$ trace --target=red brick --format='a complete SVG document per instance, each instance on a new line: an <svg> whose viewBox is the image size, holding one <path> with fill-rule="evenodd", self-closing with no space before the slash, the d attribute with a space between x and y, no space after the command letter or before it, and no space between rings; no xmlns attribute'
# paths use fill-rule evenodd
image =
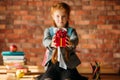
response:
<svg viewBox="0 0 120 80"><path fill-rule="evenodd" d="M81 35L81 39L95 39L96 37L96 35L94 34L84 34L86 35Z"/></svg>
<svg viewBox="0 0 120 80"><path fill-rule="evenodd" d="M7 39L7 42L12 43L19 43L20 41L20 39L10 38L12 39Z"/></svg>
<svg viewBox="0 0 120 80"><path fill-rule="evenodd" d="M103 40L99 39L91 39L87 40L89 42L87 43L94 44L102 44L103 42Z"/></svg>
<svg viewBox="0 0 120 80"><path fill-rule="evenodd" d="M116 14L118 16L115 16L116 21L117 20L120 20L120 16Z"/></svg>
<svg viewBox="0 0 120 80"><path fill-rule="evenodd" d="M46 6L51 7L53 3L54 4L58 2L59 1L46 1L44 2L44 6Z"/></svg>
<svg viewBox="0 0 120 80"><path fill-rule="evenodd" d="M14 25L19 25L24 24L28 24L28 21L24 20L15 20L14 23Z"/></svg>
<svg viewBox="0 0 120 80"><path fill-rule="evenodd" d="M113 33L118 35L119 37L120 31L120 30L116 29L117 30L111 30L112 33L113 31Z"/></svg>
<svg viewBox="0 0 120 80"><path fill-rule="evenodd" d="M103 1L91 1L91 5L98 6L104 6L105 4L105 2Z"/></svg>
<svg viewBox="0 0 120 80"><path fill-rule="evenodd" d="M39 18L43 17L44 13L44 11L40 10L42 11L35 11L28 13L31 15L35 15L37 19L38 18L41 19ZM42 18L42 20L43 20L43 19Z"/></svg>
<svg viewBox="0 0 120 80"><path fill-rule="evenodd" d="M88 44L90 43L86 44L81 44L81 48L93 49L98 47L94 44Z"/></svg>
<svg viewBox="0 0 120 80"><path fill-rule="evenodd" d="M21 6L15 5L11 6L7 6L7 10L21 10Z"/></svg>
<svg viewBox="0 0 120 80"><path fill-rule="evenodd" d="M90 6L86 5L88 6L83 6L82 9L85 10L95 10L97 8L94 6Z"/></svg>
<svg viewBox="0 0 120 80"><path fill-rule="evenodd" d="M13 29L13 32L16 34L23 34L24 32L24 34L28 32L26 29Z"/></svg>
<svg viewBox="0 0 120 80"><path fill-rule="evenodd" d="M5 43L5 40L0 38L0 43Z"/></svg>
<svg viewBox="0 0 120 80"><path fill-rule="evenodd" d="M30 43L22 43L22 48L26 48L31 49L29 48L34 48L34 45Z"/></svg>
<svg viewBox="0 0 120 80"><path fill-rule="evenodd" d="M22 5L27 5L27 1L21 1L23 0L19 1L13 1L12 5L13 4L14 5L19 5L24 6Z"/></svg>
<svg viewBox="0 0 120 80"><path fill-rule="evenodd" d="M114 10L120 10L120 6L119 5L115 5L117 6L114 6Z"/></svg>
<svg viewBox="0 0 120 80"><path fill-rule="evenodd" d="M1 14L0 19L1 20L5 20L6 18L6 16L2 16Z"/></svg>
<svg viewBox="0 0 120 80"><path fill-rule="evenodd" d="M27 58L31 57L28 55L31 53L29 48L23 48L22 46L22 51L26 52L25 53L25 57L29 57Z"/></svg>
<svg viewBox="0 0 120 80"><path fill-rule="evenodd" d="M23 15L23 16L28 14L28 11L24 10L20 10L18 11L14 11L14 13L13 14L18 16Z"/></svg>
<svg viewBox="0 0 120 80"><path fill-rule="evenodd" d="M52 21L48 20L44 21L44 24L49 25L53 24L52 23Z"/></svg>
<svg viewBox="0 0 120 80"><path fill-rule="evenodd" d="M104 49L105 48L109 49L113 49L113 47L114 49L113 44L108 43L110 44L106 43L103 43L105 44L99 44L98 43L97 48Z"/></svg>
<svg viewBox="0 0 120 80"><path fill-rule="evenodd" d="M34 53L46 53L44 52L45 50L43 49L46 49L42 47L36 48L33 47L30 51Z"/></svg>
<svg viewBox="0 0 120 80"><path fill-rule="evenodd" d="M76 21L75 24L84 25L86 25L90 24L90 21L86 20L82 20L80 21Z"/></svg>
<svg viewBox="0 0 120 80"><path fill-rule="evenodd" d="M97 28L100 29L112 29L113 25L98 25Z"/></svg>
<svg viewBox="0 0 120 80"><path fill-rule="evenodd" d="M20 37L20 35L12 33L4 35L7 37L5 38L12 39L19 39Z"/></svg>
<svg viewBox="0 0 120 80"><path fill-rule="evenodd" d="M114 53L113 56L115 58L120 58L120 53Z"/></svg>
<svg viewBox="0 0 120 80"><path fill-rule="evenodd" d="M89 23L92 25L98 25L106 23L103 21L105 20L97 20L93 21L93 20Z"/></svg>
<svg viewBox="0 0 120 80"><path fill-rule="evenodd" d="M28 6L41 6L42 7L43 6L43 2L41 1L28 1Z"/></svg>
<svg viewBox="0 0 120 80"><path fill-rule="evenodd" d="M107 3L106 6L114 6L115 5L117 1L109 1L109 0L105 2Z"/></svg>
<svg viewBox="0 0 120 80"><path fill-rule="evenodd" d="M106 14L110 15L116 15L116 12L114 11L108 11L110 12Z"/></svg>
<svg viewBox="0 0 120 80"><path fill-rule="evenodd" d="M30 39L26 42L37 44L38 44L42 43L42 39Z"/></svg>
<svg viewBox="0 0 120 80"><path fill-rule="evenodd" d="M6 9L6 7L4 6L0 6L0 11L5 11Z"/></svg>
<svg viewBox="0 0 120 80"><path fill-rule="evenodd" d="M107 18L107 16L100 16L102 15L98 16L98 20L106 20Z"/></svg>
<svg viewBox="0 0 120 80"><path fill-rule="evenodd" d="M31 34L21 34L20 37L22 39L33 39L33 35Z"/></svg>
<svg viewBox="0 0 120 80"><path fill-rule="evenodd" d="M3 33L0 34L0 39L4 39L5 38L5 34Z"/></svg>
<svg viewBox="0 0 120 80"><path fill-rule="evenodd" d="M4 24L0 24L0 29L5 29L6 27L6 25Z"/></svg>
<svg viewBox="0 0 120 80"><path fill-rule="evenodd" d="M78 10L76 11L75 11L74 15L83 15L87 14L87 12L83 10Z"/></svg>
<svg viewBox="0 0 120 80"><path fill-rule="evenodd" d="M36 18L36 16L28 15L24 16L22 16L22 20L35 20Z"/></svg>
<svg viewBox="0 0 120 80"><path fill-rule="evenodd" d="M106 16L99 16L99 19L102 20L102 19L109 20L116 20L116 16L114 15L110 16L110 15Z"/></svg>
<svg viewBox="0 0 120 80"><path fill-rule="evenodd" d="M5 33L6 34L13 33L13 30L11 29L0 29L0 33Z"/></svg>

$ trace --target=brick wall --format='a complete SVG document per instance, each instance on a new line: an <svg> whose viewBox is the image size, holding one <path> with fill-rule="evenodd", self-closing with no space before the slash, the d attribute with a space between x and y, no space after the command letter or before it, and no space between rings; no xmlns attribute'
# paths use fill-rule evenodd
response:
<svg viewBox="0 0 120 80"><path fill-rule="evenodd" d="M71 15L71 22L70 20L71 26L73 26L77 30L79 37L79 44L76 49L77 53L79 57L83 63L89 63L94 61L98 61L103 64L107 64L109 65L116 66L118 67L114 69L119 69L120 67L120 0L0 0L0 53L3 51L9 50L9 46L12 44L16 44L18 46L18 50L20 51L24 51L26 55L27 64L36 65L41 65L41 63L45 49L42 44L43 32L45 28L50 26L51 24L51 19L49 14L49 10L50 6L58 1L63 1L67 3L71 6L72 10ZM0 64L2 64L2 61L0 60ZM1 59L2 55L0 58Z"/></svg>

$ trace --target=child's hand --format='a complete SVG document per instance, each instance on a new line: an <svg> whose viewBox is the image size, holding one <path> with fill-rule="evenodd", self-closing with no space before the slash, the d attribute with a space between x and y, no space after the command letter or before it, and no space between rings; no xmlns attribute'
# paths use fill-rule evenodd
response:
<svg viewBox="0 0 120 80"><path fill-rule="evenodd" d="M53 36L51 44L51 47L56 48L55 37L56 36Z"/></svg>
<svg viewBox="0 0 120 80"><path fill-rule="evenodd" d="M66 40L66 46L68 47L72 47L73 46L72 42L71 42L69 37L67 35Z"/></svg>

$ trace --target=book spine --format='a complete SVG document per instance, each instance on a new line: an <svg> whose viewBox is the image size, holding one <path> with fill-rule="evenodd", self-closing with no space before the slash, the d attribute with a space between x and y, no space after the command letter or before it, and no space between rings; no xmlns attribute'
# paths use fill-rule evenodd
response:
<svg viewBox="0 0 120 80"><path fill-rule="evenodd" d="M20 60L24 59L24 56L3 56L3 60Z"/></svg>

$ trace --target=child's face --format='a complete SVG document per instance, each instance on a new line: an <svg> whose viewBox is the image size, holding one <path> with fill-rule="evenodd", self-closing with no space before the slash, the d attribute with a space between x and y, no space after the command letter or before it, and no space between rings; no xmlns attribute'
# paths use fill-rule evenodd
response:
<svg viewBox="0 0 120 80"><path fill-rule="evenodd" d="M62 28L65 27L66 24L68 20L68 16L64 10L55 10L52 15L52 17L55 23L58 28Z"/></svg>

